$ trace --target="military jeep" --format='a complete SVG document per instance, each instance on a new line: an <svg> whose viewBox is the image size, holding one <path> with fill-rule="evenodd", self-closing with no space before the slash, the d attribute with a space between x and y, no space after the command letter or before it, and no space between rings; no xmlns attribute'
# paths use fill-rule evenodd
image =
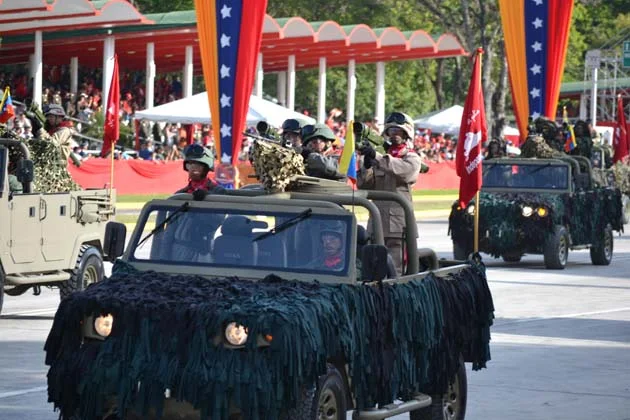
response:
<svg viewBox="0 0 630 420"><path fill-rule="evenodd" d="M101 280L104 275L103 269L102 248L106 222L113 216L113 200L108 190L91 190L44 194L31 191L31 183L33 179L33 165L29 158L29 151L23 142L12 139L0 139L0 311L1 313L4 295L18 296L32 289L36 295L40 293L42 286L59 288L61 298L65 298L72 292L85 289L86 285ZM10 160L12 156L21 156L15 163ZM18 151L15 155L10 150Z"/></svg>
<svg viewBox="0 0 630 420"><path fill-rule="evenodd" d="M622 223L626 224L630 223L630 165L619 162L613 166L610 148L597 145L592 148L590 160L592 165L594 178L599 185L611 187L620 189L622 193Z"/></svg>
<svg viewBox="0 0 630 420"><path fill-rule="evenodd" d="M482 368L489 359L489 330L493 316L492 299L480 259L467 262L439 261L432 250L416 248L417 227L412 206L397 192L352 191L339 182L303 177L301 189L270 194L252 189L230 191L223 195L183 194L147 202L127 243L125 225L108 223L105 249L108 259L115 260L112 276L63 301L46 344L49 398L64 418L100 419L161 418L230 420L237 419L345 419L347 411L354 409L354 419L382 419L409 412L412 419L464 419L467 395L465 362L472 362L474 369ZM373 200L391 200L402 206L407 222L407 265L403 276L396 278L383 243L382 222ZM338 233L342 250L333 265L322 261L323 246L319 234L333 230ZM374 229L370 235L357 221L356 212L371 215Z"/></svg>
<svg viewBox="0 0 630 420"><path fill-rule="evenodd" d="M473 220L475 212L479 210L479 250L509 262L518 262L524 254L543 254L546 269L565 269L570 249L590 249L591 262L596 265L609 265L613 255L613 231L622 231L622 213L621 194L619 190L596 182L589 160L585 157L564 155L556 158L543 159L533 158L504 158L490 159L483 162L483 181L479 204L473 201L464 209L454 202L449 218L449 231L452 238L454 259L464 260L473 250Z"/></svg>

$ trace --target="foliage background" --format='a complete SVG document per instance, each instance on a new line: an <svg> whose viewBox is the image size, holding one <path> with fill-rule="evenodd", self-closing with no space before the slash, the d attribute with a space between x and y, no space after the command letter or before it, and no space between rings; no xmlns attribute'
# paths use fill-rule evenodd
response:
<svg viewBox="0 0 630 420"><path fill-rule="evenodd" d="M497 0L348 0L344 2L325 0L268 0L268 13L275 18L300 16L309 21L333 20L342 25L363 23L375 28L394 26L403 31L421 29L437 36L445 32L455 33L469 52L480 46L485 50L483 79L486 107L490 128L496 136L505 121L512 119L511 102ZM470 63L466 57L386 63L386 113L395 110L402 110L414 116L456 104L463 104L470 73ZM624 39L630 39L630 0L576 0L569 42L569 49L563 81L584 80L584 56L588 49L617 46ZM356 118L366 120L374 118L376 65L357 65L357 87L355 111ZM296 83L298 89L295 101L297 109L308 109L313 115L317 107L318 70L297 72ZM327 70L327 108L346 108L347 74L345 68L332 68ZM142 13L162 12L194 9L194 0L132 0ZM272 96L276 94L276 75L266 73L264 81L264 92Z"/></svg>

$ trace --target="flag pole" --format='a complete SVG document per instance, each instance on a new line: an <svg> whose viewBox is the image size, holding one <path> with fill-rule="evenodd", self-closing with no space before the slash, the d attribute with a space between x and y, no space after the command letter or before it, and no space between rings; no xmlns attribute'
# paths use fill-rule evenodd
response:
<svg viewBox="0 0 630 420"><path fill-rule="evenodd" d="M4 104L7 97L8 96L7 93L9 91L9 87L7 86L4 91L2 98L0 100L0 109L1 111L4 106Z"/></svg>
<svg viewBox="0 0 630 420"><path fill-rule="evenodd" d="M110 197L110 201L114 185L114 161L115 147L113 143L110 152L110 164L111 162L110 169L110 191L109 193Z"/></svg>
<svg viewBox="0 0 630 420"><path fill-rule="evenodd" d="M476 202L474 217L474 234L473 253L477 253L479 249L479 224L480 202L480 193L478 189L475 196L475 204Z"/></svg>

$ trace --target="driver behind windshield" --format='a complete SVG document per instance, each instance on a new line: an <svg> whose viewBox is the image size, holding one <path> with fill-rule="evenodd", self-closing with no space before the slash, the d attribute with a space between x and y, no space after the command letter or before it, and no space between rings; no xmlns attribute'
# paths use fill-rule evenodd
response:
<svg viewBox="0 0 630 420"><path fill-rule="evenodd" d="M321 230L320 235L322 250L315 262L315 267L329 271L334 271L343 269L345 264L344 240L345 234L345 230L343 224L337 221L335 224L326 226Z"/></svg>

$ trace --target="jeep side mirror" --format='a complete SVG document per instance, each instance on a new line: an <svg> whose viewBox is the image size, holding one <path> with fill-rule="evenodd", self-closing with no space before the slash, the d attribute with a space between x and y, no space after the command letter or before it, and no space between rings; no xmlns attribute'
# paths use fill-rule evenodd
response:
<svg viewBox="0 0 630 420"><path fill-rule="evenodd" d="M111 221L107 223L105 231L104 246L105 260L112 262L116 260L118 257L123 256L126 237L126 226L122 223Z"/></svg>
<svg viewBox="0 0 630 420"><path fill-rule="evenodd" d="M31 191L30 185L34 178L34 165L32 160L28 159L22 159L17 162L16 169L16 176L18 180L24 187L23 193L30 193Z"/></svg>
<svg viewBox="0 0 630 420"><path fill-rule="evenodd" d="M363 246L361 264L362 262L361 273L362 280L367 281L380 281L386 278L388 274L388 253L387 249L384 245L368 244L368 245Z"/></svg>

